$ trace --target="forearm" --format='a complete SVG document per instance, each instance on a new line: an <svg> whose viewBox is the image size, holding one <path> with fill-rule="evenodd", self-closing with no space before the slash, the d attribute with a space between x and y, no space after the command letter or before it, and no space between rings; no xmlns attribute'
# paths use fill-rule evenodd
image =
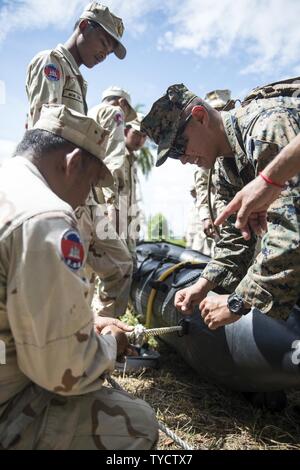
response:
<svg viewBox="0 0 300 470"><path fill-rule="evenodd" d="M244 240L240 233L231 222L221 230L221 238L216 246L214 259L210 262L202 273L202 277L215 284L222 287L229 292L234 290L242 278L244 277L253 258L256 241L255 237L248 241Z"/></svg>
<svg viewBox="0 0 300 470"><path fill-rule="evenodd" d="M300 261L299 218L299 198L295 197L280 197L272 206L268 214L269 221L268 230L262 241L261 251L245 277L236 288L236 292L248 303L266 313L277 318L286 318L299 298Z"/></svg>

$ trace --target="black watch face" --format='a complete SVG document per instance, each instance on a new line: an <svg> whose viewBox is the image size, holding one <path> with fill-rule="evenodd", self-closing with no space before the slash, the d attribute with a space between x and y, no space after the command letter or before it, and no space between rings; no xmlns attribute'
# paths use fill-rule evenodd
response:
<svg viewBox="0 0 300 470"><path fill-rule="evenodd" d="M232 313L239 314L243 308L243 300L240 298L236 296L233 296L229 301L229 307Z"/></svg>

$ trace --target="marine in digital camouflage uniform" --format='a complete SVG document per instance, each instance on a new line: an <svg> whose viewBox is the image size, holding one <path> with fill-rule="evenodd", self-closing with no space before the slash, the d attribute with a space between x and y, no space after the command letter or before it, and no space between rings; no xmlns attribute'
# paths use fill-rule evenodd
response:
<svg viewBox="0 0 300 470"><path fill-rule="evenodd" d="M28 131L17 148L16 156L6 161L0 169L0 340L6 344L6 364L0 365L0 449L66 449L117 450L150 449L157 440L157 423L152 409L144 401L130 397L127 393L103 387L104 375L113 371L117 354L125 353L129 344L125 332L131 328L114 319L98 318L96 322L87 299L89 286L84 271L85 250L74 214L74 208L85 200L92 184L101 179L104 185L111 184L112 176L103 162L108 134L91 119L63 106L46 105L42 109L40 117L32 130Z"/></svg>
<svg viewBox="0 0 300 470"><path fill-rule="evenodd" d="M219 113L190 91L183 85L174 85L169 88L164 96L155 102L150 112L143 121L142 128L158 145L158 167L169 157L179 159L183 163L194 163L205 168L210 168L218 157L219 167L216 184L216 198L226 205L241 188L250 181L300 132L300 98L278 96L265 99L259 98L233 111ZM298 176L290 181L278 200L268 210L268 231L263 238L261 251L252 264L256 240L254 236L247 243L235 227L235 217L231 217L221 230L221 239L217 245L215 257L207 266L197 284L176 294L175 305L184 312L190 312L194 304L199 304L206 323L211 329L236 321L252 307L256 307L261 311L273 317L286 319L299 297L300 265L299 231L300 203L299 193L300 188ZM206 298L207 293L218 284L237 297L239 314L234 313L229 308L229 297Z"/></svg>
<svg viewBox="0 0 300 470"><path fill-rule="evenodd" d="M199 229L195 235L192 248L208 256L213 256L215 248L215 239L217 235L212 224L208 201L208 192L209 170L202 168L198 168L195 173L194 176L196 192L196 206L198 210L197 217L201 221L197 222ZM231 94L230 90L215 90L206 94L204 101L218 111L226 110L228 111L234 108L235 103L231 98ZM221 207L217 208L215 204L215 185L213 184L215 171L217 171L218 161L216 161L214 167L214 172L212 178L211 193L210 191L211 204L214 217L216 217Z"/></svg>
<svg viewBox="0 0 300 470"><path fill-rule="evenodd" d="M59 45L51 51L43 51L35 56L28 67L26 83L26 87L29 103L28 129L32 128L39 117L40 111L43 104L63 104L83 114L87 114L88 107L86 101L87 84L78 68L83 64L90 69L104 60L112 51L118 58L123 59L126 54L126 49L120 42L124 29L122 20L111 13L107 7L96 2L91 2L85 9L76 25L73 35L64 45ZM124 313L127 305L131 283L132 269L132 261L128 251L109 222L103 223L105 215L99 208L92 195L90 195L85 206L76 212L85 246L85 251L88 255L87 274L91 282L90 300L94 291L95 273L100 277L101 283L97 305L99 314L105 316L118 316ZM105 226L109 233L109 238L101 229Z"/></svg>

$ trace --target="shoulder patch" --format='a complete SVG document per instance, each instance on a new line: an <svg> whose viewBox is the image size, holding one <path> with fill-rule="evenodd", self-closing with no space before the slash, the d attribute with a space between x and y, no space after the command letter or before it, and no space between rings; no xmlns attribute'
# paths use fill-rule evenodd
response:
<svg viewBox="0 0 300 470"><path fill-rule="evenodd" d="M114 119L117 124L117 126L121 125L123 122L123 117L121 113L117 113L114 118Z"/></svg>
<svg viewBox="0 0 300 470"><path fill-rule="evenodd" d="M61 77L61 75L60 71L56 65L52 64L47 64L44 68L44 73L48 80L53 81L59 81Z"/></svg>
<svg viewBox="0 0 300 470"><path fill-rule="evenodd" d="M73 270L77 270L81 268L83 264L84 254L84 249L78 232L74 230L67 230L63 235L61 241L61 248L62 258L66 265Z"/></svg>

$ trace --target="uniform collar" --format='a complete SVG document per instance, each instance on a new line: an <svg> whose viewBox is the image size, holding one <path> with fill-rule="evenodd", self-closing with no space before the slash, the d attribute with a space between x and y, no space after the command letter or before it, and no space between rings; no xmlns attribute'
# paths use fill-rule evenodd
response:
<svg viewBox="0 0 300 470"><path fill-rule="evenodd" d="M53 191L50 187L47 181L43 176L37 167L30 161L26 158L18 155L10 159L7 159L6 162L14 160L14 162L27 168L30 173L31 173L37 178L44 183L44 184L55 196L57 198L62 201L68 206L68 210L73 213L73 209L70 205L70 204L65 201L64 201L55 193Z"/></svg>
<svg viewBox="0 0 300 470"><path fill-rule="evenodd" d="M17 162L18 162L22 165L28 168L28 170L32 173L39 179L48 187L50 188L48 183L46 180L35 165L30 161L22 156L16 156L12 158Z"/></svg>
<svg viewBox="0 0 300 470"><path fill-rule="evenodd" d="M62 44L58 44L58 46L54 49L63 56L68 62L76 75L80 75L82 78L82 75L78 66L73 56Z"/></svg>
<svg viewBox="0 0 300 470"><path fill-rule="evenodd" d="M233 113L229 112L221 112L221 116L226 134L233 153L235 158L236 164L240 174L244 168L249 165L249 163L244 146L241 132L239 127L237 118Z"/></svg>
<svg viewBox="0 0 300 470"><path fill-rule="evenodd" d="M136 157L135 152L133 152L129 151L127 147L124 148L126 148L125 153L130 164L132 165L136 159Z"/></svg>

